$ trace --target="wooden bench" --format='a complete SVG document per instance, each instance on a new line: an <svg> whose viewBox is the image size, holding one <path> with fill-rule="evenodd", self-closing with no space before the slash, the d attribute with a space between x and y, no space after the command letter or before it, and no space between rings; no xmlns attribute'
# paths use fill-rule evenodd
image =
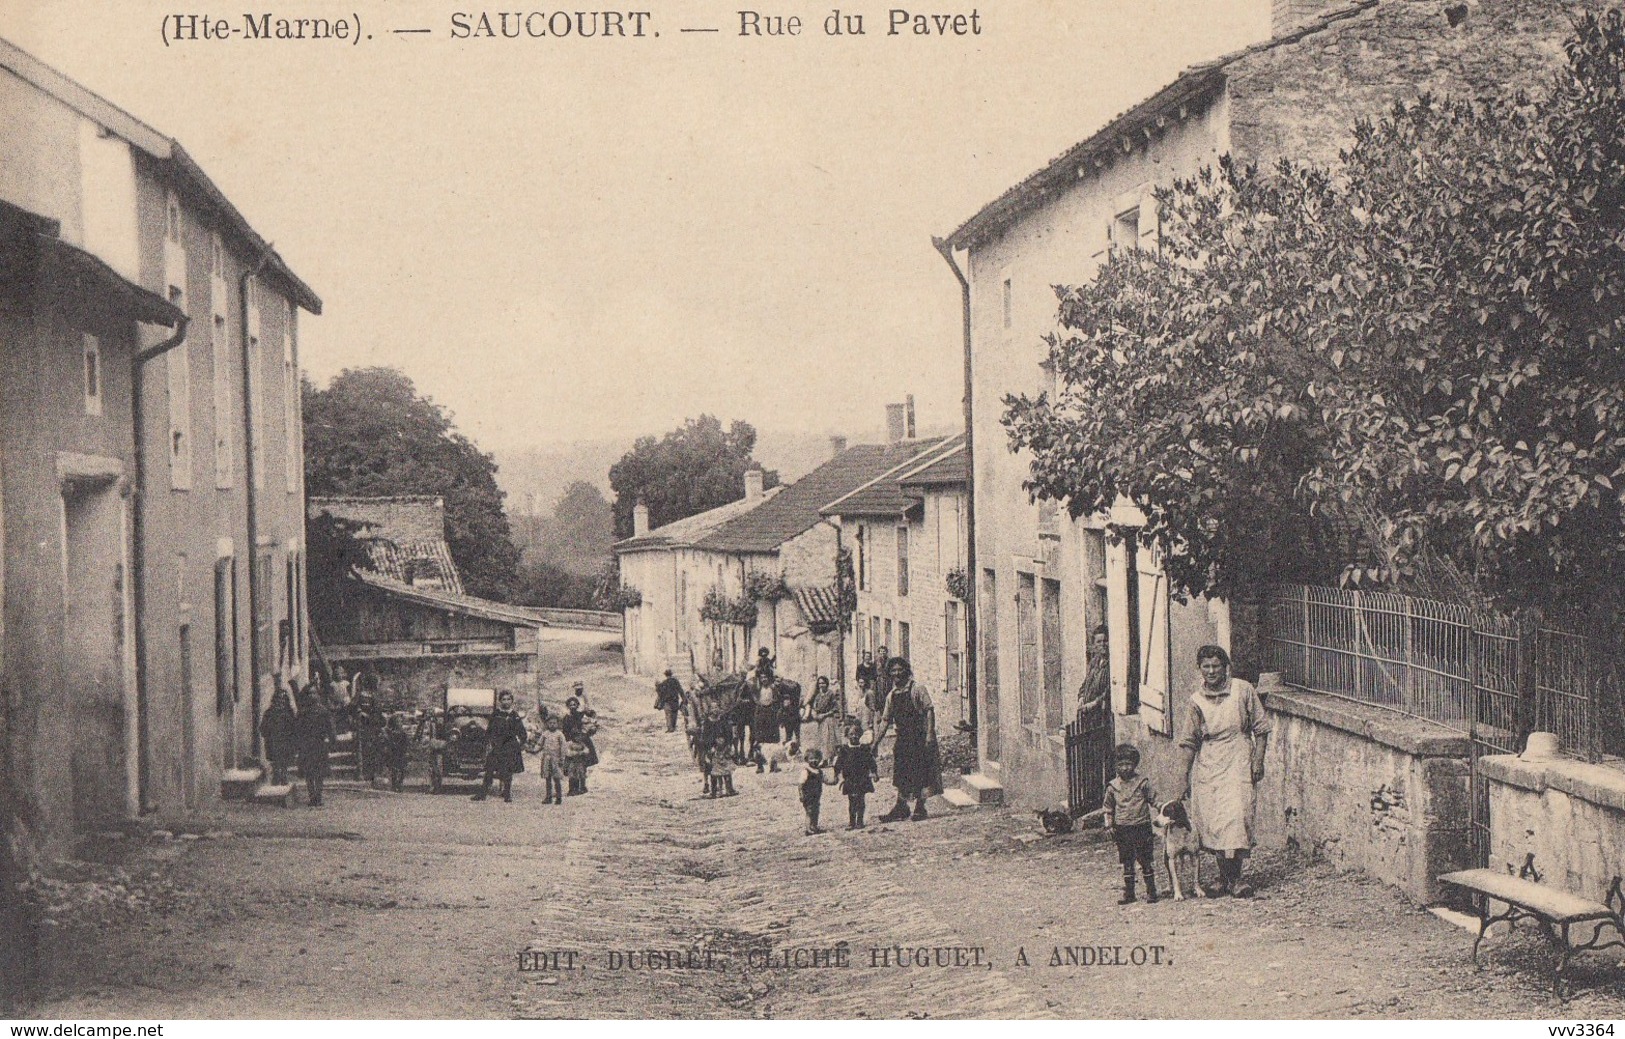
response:
<svg viewBox="0 0 1625 1039"><path fill-rule="evenodd" d="M1473 960L1476 966L1480 944L1490 926L1503 921L1514 927L1521 920L1535 920L1548 939L1558 948L1554 974L1554 990L1561 996L1565 990L1565 973L1573 953L1615 947L1625 948L1625 900L1619 875L1614 877L1603 903L1539 884L1531 862L1527 862L1519 877L1489 869L1473 869L1441 875L1438 881L1466 891L1473 897L1481 924L1473 945ZM1571 928L1592 926L1591 937L1577 946L1571 942ZM1619 940L1603 941L1603 932L1610 927L1619 935ZM1490 913L1491 901L1505 904L1505 911L1495 914Z"/></svg>

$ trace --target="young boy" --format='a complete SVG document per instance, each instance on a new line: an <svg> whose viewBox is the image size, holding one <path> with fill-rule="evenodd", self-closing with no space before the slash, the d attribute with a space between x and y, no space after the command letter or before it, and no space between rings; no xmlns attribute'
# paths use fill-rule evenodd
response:
<svg viewBox="0 0 1625 1039"><path fill-rule="evenodd" d="M819 818L823 785L835 783L834 775L826 775L822 754L818 749L812 749L807 752L802 768L799 789L799 796L807 818L805 834L812 835L821 833Z"/></svg>
<svg viewBox="0 0 1625 1039"><path fill-rule="evenodd" d="M1151 813L1154 796L1149 780L1136 772L1141 755L1134 746L1125 743L1118 746L1115 752L1116 777L1108 784L1104 800L1104 824L1114 837L1123 871L1124 893L1118 904L1124 905L1136 902L1134 864L1139 863L1145 881L1147 902L1158 902L1154 870Z"/></svg>
<svg viewBox="0 0 1625 1039"><path fill-rule="evenodd" d="M545 792L544 803L562 804L564 782L565 742L561 730L560 719L556 716L548 716L545 721L545 729L539 738L539 770L545 781Z"/></svg>
<svg viewBox="0 0 1625 1039"><path fill-rule="evenodd" d="M846 727L847 743L838 748L834 758L833 769L841 784L841 791L848 798L849 816L848 831L865 828L866 795L874 790L874 782L878 775L878 769L873 748L862 743L863 731L862 724L853 719Z"/></svg>
<svg viewBox="0 0 1625 1039"><path fill-rule="evenodd" d="M585 782L588 752L587 745L578 738L568 740L565 744L564 763L568 781L567 795L574 796L585 792Z"/></svg>

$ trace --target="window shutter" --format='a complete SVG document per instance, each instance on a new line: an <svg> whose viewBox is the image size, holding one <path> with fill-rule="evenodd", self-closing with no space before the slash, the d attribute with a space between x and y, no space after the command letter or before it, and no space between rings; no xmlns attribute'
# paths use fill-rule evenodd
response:
<svg viewBox="0 0 1625 1039"><path fill-rule="evenodd" d="M1170 597L1166 577L1147 551L1138 566L1140 627L1141 714L1149 730L1171 735L1170 712L1170 692L1171 650L1169 626Z"/></svg>
<svg viewBox="0 0 1625 1039"><path fill-rule="evenodd" d="M1119 714L1128 713L1130 704L1128 685L1131 648L1130 637L1128 556L1126 546L1120 543L1107 543L1106 548L1107 616L1109 645L1117 648L1109 653L1109 668L1113 711Z"/></svg>

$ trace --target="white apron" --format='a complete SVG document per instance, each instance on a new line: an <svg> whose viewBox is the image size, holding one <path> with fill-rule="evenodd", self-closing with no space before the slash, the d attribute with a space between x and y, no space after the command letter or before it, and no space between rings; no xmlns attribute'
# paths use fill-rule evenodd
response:
<svg viewBox="0 0 1625 1039"><path fill-rule="evenodd" d="M1202 741L1197 749L1191 777L1193 827L1203 850L1229 852L1253 847L1253 785L1251 781L1251 739L1243 724L1241 705L1243 680L1232 679L1230 695L1215 699L1199 689L1190 700L1202 721Z"/></svg>

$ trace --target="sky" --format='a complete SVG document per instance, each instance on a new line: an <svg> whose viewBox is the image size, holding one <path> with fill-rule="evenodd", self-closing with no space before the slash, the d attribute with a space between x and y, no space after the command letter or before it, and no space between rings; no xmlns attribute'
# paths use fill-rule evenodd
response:
<svg viewBox="0 0 1625 1039"><path fill-rule="evenodd" d="M322 316L301 318L301 365L320 383L347 367L398 366L486 450L659 433L703 412L782 431L853 432L881 427L884 404L914 393L923 426L956 421L961 391L959 286L932 244L1017 181L1171 79L1182 68L1266 37L1269 0L1017 0L914 8L921 13L978 13L980 36L887 36L887 6L841 6L865 17L865 37L826 37L829 2L756 9L803 18L800 37L741 38L739 6L703 0L653 0L645 39L453 39L453 14L481 12L466 0L298 1L271 9L278 17L360 15L361 42L241 40L164 44L164 17L181 9L241 23L245 5L209 0L0 0L0 34L180 142L325 303Z"/></svg>

